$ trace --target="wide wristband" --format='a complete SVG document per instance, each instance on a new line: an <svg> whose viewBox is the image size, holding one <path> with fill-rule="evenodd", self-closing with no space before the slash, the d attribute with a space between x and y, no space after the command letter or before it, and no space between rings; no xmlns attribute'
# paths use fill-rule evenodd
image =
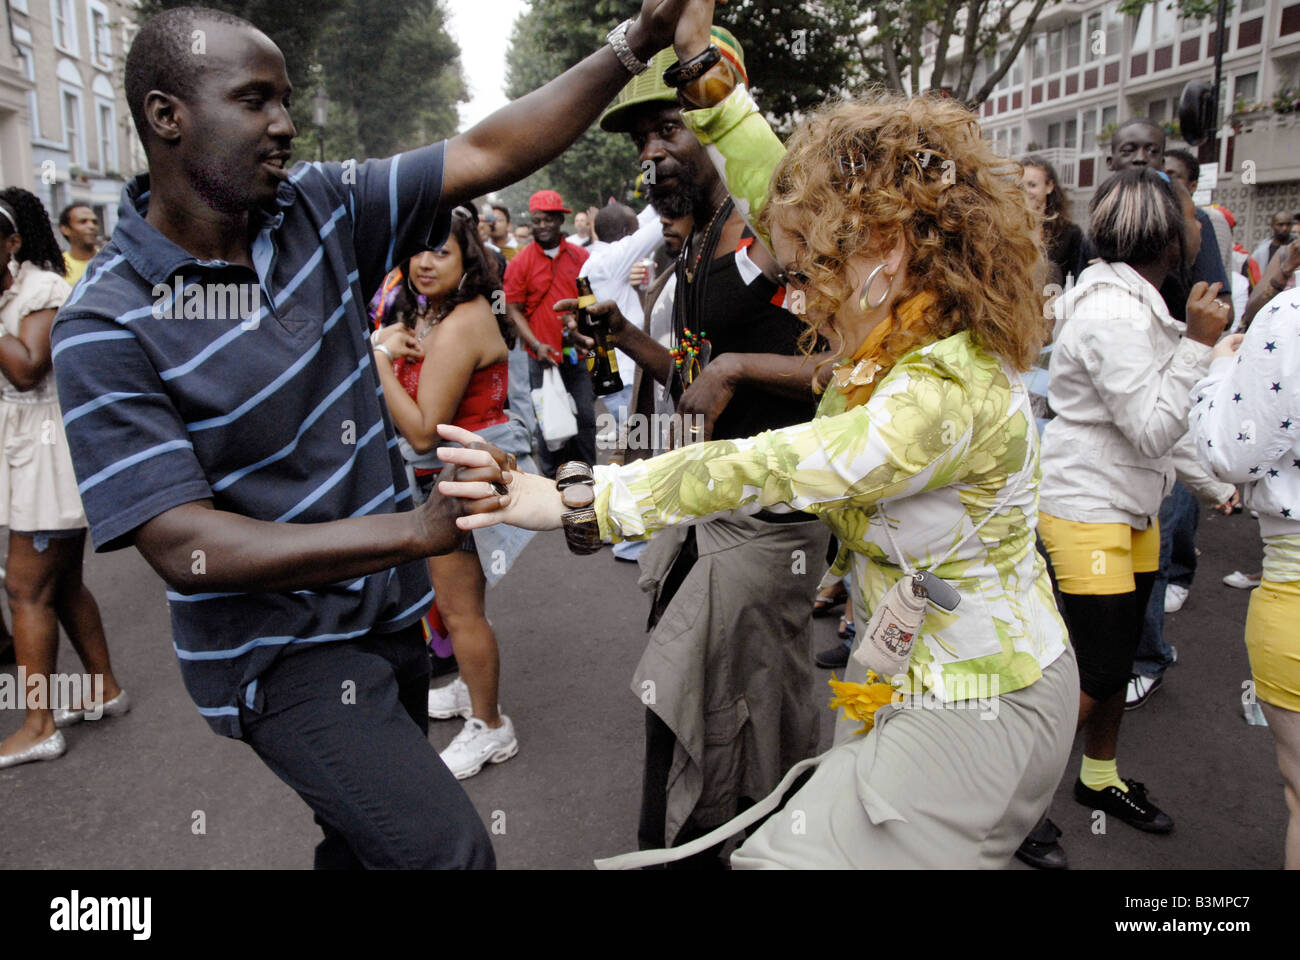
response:
<svg viewBox="0 0 1300 960"><path fill-rule="evenodd" d="M711 108L721 103L730 95L737 85L737 76L730 63L724 60L717 63L695 80L678 88L677 93L679 104L686 110Z"/></svg>
<svg viewBox="0 0 1300 960"><path fill-rule="evenodd" d="M563 514L561 518L567 545L574 554L587 555L597 552L602 546L597 516L593 507L588 507Z"/></svg>
<svg viewBox="0 0 1300 960"><path fill-rule="evenodd" d="M591 554L599 550L602 544L597 515L592 505L594 498L594 472L589 464L579 461L568 461L557 467L555 484L568 511L561 517L567 545L572 552L581 555Z"/></svg>
<svg viewBox="0 0 1300 960"><path fill-rule="evenodd" d="M722 58L719 48L715 45L710 45L706 50L684 63L677 62L668 67L663 74L663 82L669 87L680 88L695 81L719 62Z"/></svg>

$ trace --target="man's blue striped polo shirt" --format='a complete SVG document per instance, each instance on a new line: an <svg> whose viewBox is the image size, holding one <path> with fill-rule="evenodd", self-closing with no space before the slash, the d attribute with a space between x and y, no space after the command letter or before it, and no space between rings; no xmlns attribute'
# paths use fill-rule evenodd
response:
<svg viewBox="0 0 1300 960"><path fill-rule="evenodd" d="M210 498L217 509L278 523L311 523L412 509L404 468L367 340L366 304L392 266L446 234L447 219L439 213L444 143L381 161L298 165L278 191L274 210L255 213L254 269L221 261L198 261L147 223L148 177L138 177L124 189L117 228L57 317L52 334L53 362L67 436L96 551L121 548L142 523L179 504ZM417 621L433 598L426 563L418 561L326 588L279 593L168 593L175 648L188 691L215 732L240 737L239 707L260 711L257 679L276 659L315 644L398 630Z"/></svg>

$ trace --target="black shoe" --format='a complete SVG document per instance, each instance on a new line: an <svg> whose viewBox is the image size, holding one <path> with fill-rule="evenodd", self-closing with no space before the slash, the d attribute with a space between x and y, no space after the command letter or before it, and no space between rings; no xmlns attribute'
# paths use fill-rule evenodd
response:
<svg viewBox="0 0 1300 960"><path fill-rule="evenodd" d="M1044 819L1041 824L1024 839L1015 854L1018 859L1034 868L1050 870L1068 870L1068 860L1064 850L1058 842L1062 832L1050 819Z"/></svg>
<svg viewBox="0 0 1300 960"><path fill-rule="evenodd" d="M1140 830L1153 833L1170 833L1174 826L1172 819L1149 800L1144 784L1124 777L1123 781L1129 788L1127 793L1112 785L1099 792L1088 788L1079 779L1074 786L1074 798L1080 803L1088 807L1105 812Z"/></svg>
<svg viewBox="0 0 1300 960"><path fill-rule="evenodd" d="M842 669L847 665L850 654L850 644L841 642L832 648L818 652L815 656L815 665L824 669Z"/></svg>

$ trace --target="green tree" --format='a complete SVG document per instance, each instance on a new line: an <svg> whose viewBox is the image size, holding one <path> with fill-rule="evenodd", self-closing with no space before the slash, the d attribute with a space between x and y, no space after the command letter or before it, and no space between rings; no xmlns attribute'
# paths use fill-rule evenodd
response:
<svg viewBox="0 0 1300 960"><path fill-rule="evenodd" d="M457 103L469 100L460 65L460 47L446 30L447 14L441 0L347 0L321 35L318 57L332 109L325 146L332 156L382 157L455 134L458 126Z"/></svg>
<svg viewBox="0 0 1300 960"><path fill-rule="evenodd" d="M924 43L932 37L936 43L934 67L930 80L930 89L947 89L954 98L975 106L983 103L1017 58L1048 0L879 0L870 5L875 32L862 44L865 56L878 55L883 65L885 83L891 90L919 92ZM978 87L974 83L980 64L990 65ZM1026 16L1019 26L1013 29L1012 20L1022 12Z"/></svg>

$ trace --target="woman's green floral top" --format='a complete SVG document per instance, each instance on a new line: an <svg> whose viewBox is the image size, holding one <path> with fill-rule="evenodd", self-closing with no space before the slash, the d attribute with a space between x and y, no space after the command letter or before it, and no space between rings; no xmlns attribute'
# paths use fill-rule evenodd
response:
<svg viewBox="0 0 1300 960"><path fill-rule="evenodd" d="M813 422L742 439L697 444L631 465L597 467L596 508L604 540L642 538L661 528L734 511L798 510L817 515L832 529L843 547L835 568L854 577L857 619L862 625L903 571L884 524L913 569L930 569L958 589L962 600L952 613L930 606L911 661L912 691L928 690L941 700L956 701L1007 693L1031 684L1066 648L1067 638L1035 540L1037 522L1038 436L1026 387L1020 374L958 334L912 351L893 365L867 403L846 411L846 398L832 381ZM683 112L683 118L713 155L743 213L757 214L783 149L742 86L712 109ZM941 566L933 566L996 508L996 513ZM798 557L773 576L796 575Z"/></svg>
<svg viewBox="0 0 1300 960"><path fill-rule="evenodd" d="M906 354L891 370L868 402L844 413L844 395L831 386L813 422L742 439L702 443L630 465L597 467L596 508L604 539L643 538L657 529L738 510L800 510L820 516L844 547L836 566L850 569L857 589L859 622L863 623L903 572L883 526L887 522L912 567L931 570L957 588L962 601L951 614L931 605L912 657L912 690L929 689L941 700L961 700L1010 692L1032 683L1065 649L1067 633L1056 609L1043 560L1035 549L1038 471L1037 438L1028 393L1019 375L975 346L963 332ZM1005 498L996 515L939 567L931 566Z"/></svg>

